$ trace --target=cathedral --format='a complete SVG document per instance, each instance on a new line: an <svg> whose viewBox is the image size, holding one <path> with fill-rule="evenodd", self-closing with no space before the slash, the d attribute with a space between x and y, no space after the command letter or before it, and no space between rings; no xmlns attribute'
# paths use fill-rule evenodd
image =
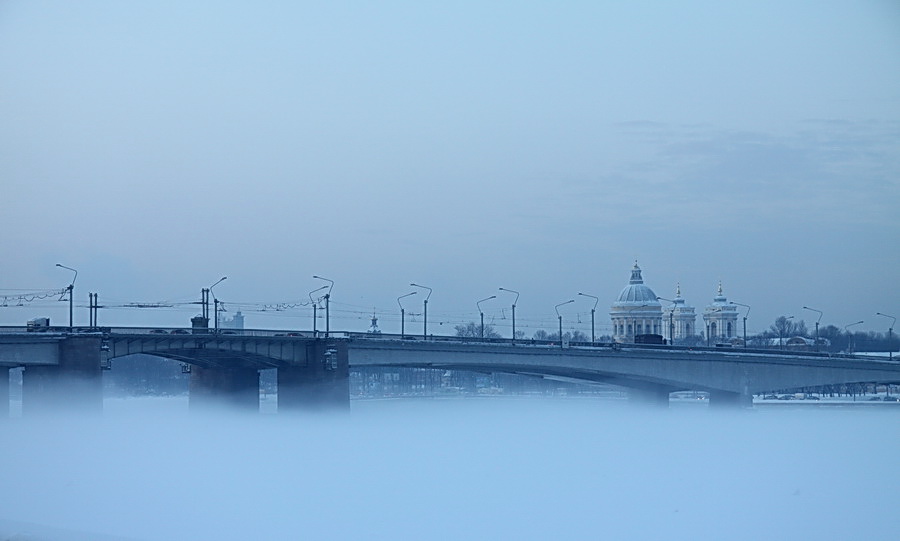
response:
<svg viewBox="0 0 900 541"><path fill-rule="evenodd" d="M663 309L658 297L651 288L644 284L640 267L635 262L629 283L620 293L616 301L612 304L610 312L613 330L613 340L620 343L635 343L635 336L649 334L662 336L670 344L675 344L703 333L710 345L720 343L733 341L737 335L737 307L733 304L729 303L723 293L721 281L712 303L705 308L702 317L706 329L697 329L695 308L687 304L681 294L680 284L676 286L675 298L671 300L671 305Z"/></svg>
<svg viewBox="0 0 900 541"><path fill-rule="evenodd" d="M611 307L610 316L612 320L614 341L622 343L634 343L636 335L652 334L660 335L662 331L662 309L661 305L652 289L644 285L640 268L635 261L629 284L621 292L618 298Z"/></svg>

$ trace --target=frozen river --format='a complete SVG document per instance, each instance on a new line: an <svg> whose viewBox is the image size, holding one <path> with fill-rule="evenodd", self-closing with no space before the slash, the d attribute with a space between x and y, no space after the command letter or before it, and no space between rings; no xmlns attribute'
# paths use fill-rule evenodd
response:
<svg viewBox="0 0 900 541"><path fill-rule="evenodd" d="M187 416L186 398L107 399L103 419L10 419L3 428L0 450L0 539L117 539L642 539L893 538L900 529L900 427L900 407L759 407L751 411L719 411L676 404L668 410L644 410L616 401L592 399L482 399L353 401L351 415L308 417L265 415Z"/></svg>

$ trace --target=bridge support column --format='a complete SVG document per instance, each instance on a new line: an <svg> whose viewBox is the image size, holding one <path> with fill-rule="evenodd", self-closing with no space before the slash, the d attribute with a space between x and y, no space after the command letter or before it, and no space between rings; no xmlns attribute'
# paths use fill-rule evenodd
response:
<svg viewBox="0 0 900 541"><path fill-rule="evenodd" d="M667 388L643 388L641 389L633 388L628 389L628 398L631 403L647 406L669 408L669 398L670 390Z"/></svg>
<svg viewBox="0 0 900 541"><path fill-rule="evenodd" d="M259 408L259 371L255 368L206 368L192 365L191 370L189 390L189 410L194 411L200 411L213 409L217 407L229 407L258 412Z"/></svg>
<svg viewBox="0 0 900 541"><path fill-rule="evenodd" d="M346 343L331 342L324 340L317 340L309 344L305 365L299 366L283 367L277 368L278 408L279 413L299 411L349 410L350 400L348 351Z"/></svg>
<svg viewBox="0 0 900 541"><path fill-rule="evenodd" d="M10 369L4 366L0 366L0 419L8 418L10 413L9 380L9 375Z"/></svg>
<svg viewBox="0 0 900 541"><path fill-rule="evenodd" d="M103 404L101 366L101 338L97 336L70 336L59 343L58 365L29 366L23 370L23 392L22 401L23 415L47 413L101 413ZM6 390L8 394L8 370Z"/></svg>
<svg viewBox="0 0 900 541"><path fill-rule="evenodd" d="M711 407L720 408L752 408L752 395L744 394L736 392L722 391L711 391L709 400Z"/></svg>

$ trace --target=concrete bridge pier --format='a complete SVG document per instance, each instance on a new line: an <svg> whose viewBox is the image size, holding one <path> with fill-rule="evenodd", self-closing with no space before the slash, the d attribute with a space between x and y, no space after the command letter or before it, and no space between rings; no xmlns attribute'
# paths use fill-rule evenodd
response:
<svg viewBox="0 0 900 541"><path fill-rule="evenodd" d="M669 395L671 390L667 387L648 387L644 388L629 388L628 393L629 402L640 405L665 408L669 408Z"/></svg>
<svg viewBox="0 0 900 541"><path fill-rule="evenodd" d="M278 408L279 413L303 411L349 411L350 403L349 370L348 348L346 343L323 340L316 340L308 345L306 364L277 368Z"/></svg>
<svg viewBox="0 0 900 541"><path fill-rule="evenodd" d="M27 366L23 372L23 389L22 404L23 416L27 415L47 413L82 413L101 414L103 406L103 395L101 371L101 338L97 336L75 336L70 336L59 342L58 365ZM7 410L8 412L8 370L4 370L6 374Z"/></svg>
<svg viewBox="0 0 900 541"><path fill-rule="evenodd" d="M194 411L208 411L216 408L229 407L251 412L259 412L259 371L255 368L242 367L236 368L214 368L195 366L191 366L189 390L189 410Z"/></svg>
<svg viewBox="0 0 900 541"><path fill-rule="evenodd" d="M9 374L10 368L5 366L0 366L0 419L9 417L10 412L9 379Z"/></svg>
<svg viewBox="0 0 900 541"><path fill-rule="evenodd" d="M710 407L719 408L751 408L753 404L752 401L752 395L737 392L721 391L710 391L710 395L709 399Z"/></svg>

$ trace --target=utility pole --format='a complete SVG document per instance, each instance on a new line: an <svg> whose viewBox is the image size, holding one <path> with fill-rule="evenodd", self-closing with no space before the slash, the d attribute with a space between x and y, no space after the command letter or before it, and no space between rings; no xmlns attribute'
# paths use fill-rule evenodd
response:
<svg viewBox="0 0 900 541"><path fill-rule="evenodd" d="M325 285L312 291L308 293L313 309L313 328L314 338L317 338L317 304L320 299L313 299L312 294L313 293L320 291L329 287L328 285Z"/></svg>
<svg viewBox="0 0 900 541"><path fill-rule="evenodd" d="M514 293L516 296L512 304L512 336L511 343L515 344L516 335L516 331L515 314L517 301L519 297L519 292L513 290L507 289L500 287L499 290Z"/></svg>
<svg viewBox="0 0 900 541"><path fill-rule="evenodd" d="M330 295L335 281L314 274L313 278L323 280L329 282L328 288L328 292L324 296L326 304L325 308L326 310L326 325L325 336L326 340L329 336L330 326Z"/></svg>
<svg viewBox="0 0 900 541"><path fill-rule="evenodd" d="M414 291L400 296L397 300L399 306L401 310L401 340L405 338L405 312L404 308L400 302L401 299L415 294L418 292Z"/></svg>
<svg viewBox="0 0 900 541"><path fill-rule="evenodd" d="M747 336L746 325L750 310L750 306L748 305L735 302L730 302L730 304L741 306L747 308L747 312L743 315L743 335L744 345L745 349L748 346L747 341Z"/></svg>
<svg viewBox="0 0 900 541"><path fill-rule="evenodd" d="M818 352L819 350L819 323L822 317L823 312L819 310L805 306L801 307L806 310L817 312L820 315L815 323L815 351Z"/></svg>
<svg viewBox="0 0 900 541"><path fill-rule="evenodd" d="M595 340L595 315L596 307L599 302L599 298L593 295L586 294L579 292L578 295L593 298L595 301L594 305L591 310L591 328L592 332L591 337L591 343L593 347Z"/></svg>
<svg viewBox="0 0 900 541"><path fill-rule="evenodd" d="M72 282L67 286L66 290L68 291L69 303L69 331L72 332L73 330L73 300L74 284L77 278L78 270L65 266L61 264L57 263L56 266L68 270L72 271L75 273L73 277Z"/></svg>
<svg viewBox="0 0 900 541"><path fill-rule="evenodd" d="M92 328L98 326L98 307L99 309L98 300L98 293L89 293L89 324Z"/></svg>
<svg viewBox="0 0 900 541"><path fill-rule="evenodd" d="M427 341L427 311L428 301L432 292L432 288L425 286L412 283L411 282L410 286L429 290L428 291L428 294L423 302L424 308L423 333L423 339Z"/></svg>
<svg viewBox="0 0 900 541"><path fill-rule="evenodd" d="M892 319L892 323L888 331L888 342L889 360L892 360L892 335L893 327L896 322L896 317L878 312L877 311L876 315L884 317L891 318Z"/></svg>
<svg viewBox="0 0 900 541"><path fill-rule="evenodd" d="M483 341L484 337L484 316L483 312L480 307L480 304L488 300L496 298L496 294L491 296L480 300L476 302L480 315L480 337Z"/></svg>

